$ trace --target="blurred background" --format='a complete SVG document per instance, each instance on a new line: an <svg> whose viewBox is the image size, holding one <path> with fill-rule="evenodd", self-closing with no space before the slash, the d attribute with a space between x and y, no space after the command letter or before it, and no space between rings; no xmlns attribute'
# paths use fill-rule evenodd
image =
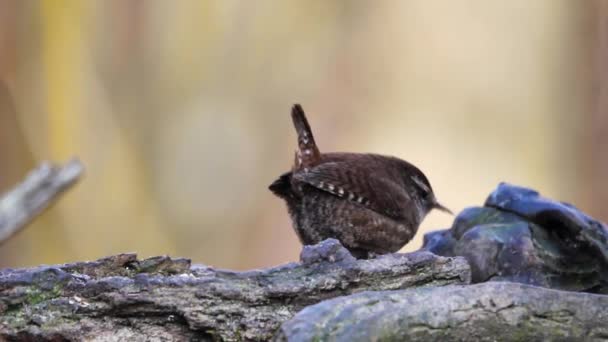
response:
<svg viewBox="0 0 608 342"><path fill-rule="evenodd" d="M532 187L548 196L571 202L600 219L608 222L608 86L608 2L559 0L359 1L246 1L0 0L0 191L6 191L42 160L61 162L78 155L87 167L85 178L24 231L0 246L0 267L94 259L114 253L137 251L141 257L164 254L193 258L194 262L234 269L264 267L297 260L300 248L283 203L266 189L276 176L290 168L296 143L289 115L291 104L300 102L307 112L321 150L372 152L398 156L419 166L429 178L439 199L454 211L482 203L500 180ZM420 248L423 232L450 226L453 217L433 211L424 222L416 238L404 250Z"/></svg>

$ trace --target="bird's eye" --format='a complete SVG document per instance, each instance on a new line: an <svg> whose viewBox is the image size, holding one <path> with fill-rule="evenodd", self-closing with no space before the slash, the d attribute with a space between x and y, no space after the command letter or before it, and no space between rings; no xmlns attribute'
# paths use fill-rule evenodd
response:
<svg viewBox="0 0 608 342"><path fill-rule="evenodd" d="M421 198L425 200L427 200L430 196L430 192L425 189L419 188L418 192Z"/></svg>
<svg viewBox="0 0 608 342"><path fill-rule="evenodd" d="M427 199L425 198L428 198L430 196L430 192L426 191L427 190L423 190L421 191L423 198Z"/></svg>
<svg viewBox="0 0 608 342"><path fill-rule="evenodd" d="M421 197L425 199L429 198L432 192L431 191L429 187L421 180L417 177L412 177L412 179L417 186L418 191Z"/></svg>

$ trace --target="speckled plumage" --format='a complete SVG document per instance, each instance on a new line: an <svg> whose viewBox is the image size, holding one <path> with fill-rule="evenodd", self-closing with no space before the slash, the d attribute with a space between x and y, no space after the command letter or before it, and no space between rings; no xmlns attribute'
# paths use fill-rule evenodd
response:
<svg viewBox="0 0 608 342"><path fill-rule="evenodd" d="M298 136L298 146L292 171L282 175L268 187L274 194L285 200L296 232L301 242L306 245L315 244L327 238L336 238L357 257L368 257L374 254L383 254L397 251L413 238L421 221L432 208L449 211L437 202L427 179L421 171L410 163L397 158L373 154L343 153L320 153L301 106L295 104L292 110L292 117Z"/></svg>

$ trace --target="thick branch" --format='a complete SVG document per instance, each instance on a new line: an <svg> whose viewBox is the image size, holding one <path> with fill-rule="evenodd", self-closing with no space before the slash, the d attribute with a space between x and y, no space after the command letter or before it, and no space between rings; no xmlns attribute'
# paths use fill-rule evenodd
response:
<svg viewBox="0 0 608 342"><path fill-rule="evenodd" d="M76 339L115 337L125 340L220 338L227 340L263 340L271 338L282 322L288 320L300 309L325 299L367 290L389 290L413 287L470 283L470 269L464 259L439 257L427 252L385 255L372 260L356 260L335 240L327 240L316 246L306 247L301 255L303 263L293 263L273 268L239 273L200 266L190 266L189 260L160 257L138 261L133 254L120 255L89 263L0 271L0 338L17 339L37 338Z"/></svg>
<svg viewBox="0 0 608 342"><path fill-rule="evenodd" d="M74 159L62 166L54 166L48 163L44 163L30 173L24 181L16 186L0 198L0 243L5 241L21 229L46 208L62 193L76 182L79 178L83 171L83 166L79 161Z"/></svg>
<svg viewBox="0 0 608 342"><path fill-rule="evenodd" d="M608 329L605 324L608 319L608 296L554 290L515 283L490 282L476 285L439 287L388 292L368 292L326 301L304 309L291 320L283 324L277 340L302 341L374 341L378 340L393 341L494 341L595 340L608 338Z"/></svg>

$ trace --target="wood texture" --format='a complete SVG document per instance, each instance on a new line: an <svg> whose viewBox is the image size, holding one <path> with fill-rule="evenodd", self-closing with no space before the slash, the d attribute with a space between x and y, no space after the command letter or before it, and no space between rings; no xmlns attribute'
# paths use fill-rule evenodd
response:
<svg viewBox="0 0 608 342"><path fill-rule="evenodd" d="M490 282L467 286L451 286L387 292L369 292L331 300L306 308L283 326L276 340L303 341L525 341L595 341L608 339L608 329L605 324L608 319L608 296L554 290L509 282Z"/></svg>
<svg viewBox="0 0 608 342"><path fill-rule="evenodd" d="M79 340L83 339L145 341L157 339L171 341L194 340L269 340L281 325L304 307L323 300L368 290L392 290L453 284L466 284L470 282L470 268L464 259L439 257L427 252L387 255L371 260L356 260L335 240L327 240L318 245L307 247L302 252L302 262L266 269L243 272L219 270L200 265L191 266L189 260L161 257L139 260L132 254L122 254L91 262L23 269L9 269L0 271L0 338L12 340Z"/></svg>

